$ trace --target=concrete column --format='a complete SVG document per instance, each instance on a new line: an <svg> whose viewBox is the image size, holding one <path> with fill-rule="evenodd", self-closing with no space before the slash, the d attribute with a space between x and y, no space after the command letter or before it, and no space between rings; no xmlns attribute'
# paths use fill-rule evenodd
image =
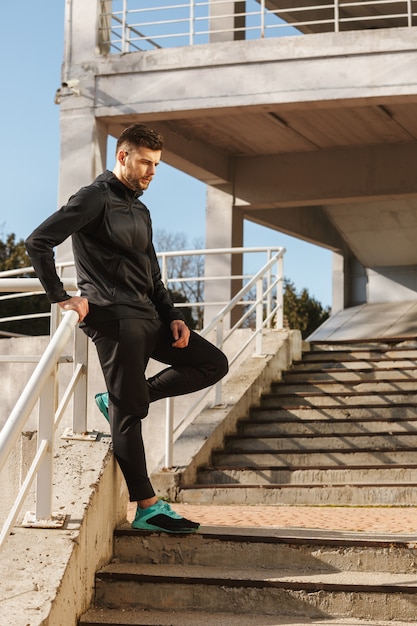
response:
<svg viewBox="0 0 417 626"><path fill-rule="evenodd" d="M61 147L59 177L58 205L61 206L67 202L68 198L82 186L90 183L101 172L105 169L106 159L107 127L102 123L98 123L95 118L93 93L95 88L95 68L91 61L98 55L98 26L100 11L100 3L81 0L66 0L64 56L61 88L57 94L57 101L61 109L60 119ZM72 259L71 243L68 239L57 250L57 260L61 262Z"/></svg>
<svg viewBox="0 0 417 626"><path fill-rule="evenodd" d="M344 259L343 255L335 252L333 252L332 257L332 304L331 306L332 314L344 309L345 301L344 284L345 286L344 265Z"/></svg>
<svg viewBox="0 0 417 626"><path fill-rule="evenodd" d="M65 17L64 48L63 80L67 80L74 77L73 70L83 62L91 63L92 57L99 53L98 46L98 25L101 13L100 8L100 4L99 0L87 2L84 0L66 0ZM108 9L107 1L104 7L104 11Z"/></svg>
<svg viewBox="0 0 417 626"><path fill-rule="evenodd" d="M234 31L234 29L245 29L245 16L240 14L245 14L245 2L235 2L213 3L211 0L209 10L210 18L209 27L211 32L210 37L210 43L213 43L245 39L245 30Z"/></svg>
<svg viewBox="0 0 417 626"><path fill-rule="evenodd" d="M368 269L363 266L347 249L343 252L339 253L334 252L332 256L332 314L349 307L360 305L369 301Z"/></svg>
<svg viewBox="0 0 417 626"><path fill-rule="evenodd" d="M72 111L61 114L61 151L59 181L59 193L58 202L60 207L66 203L71 195L76 192L79 188L92 182L96 176L106 168L106 157L107 129L105 125L96 121L92 109L77 109L76 114ZM67 240L57 248L57 260L61 262L72 260L72 254L71 241Z"/></svg>
<svg viewBox="0 0 417 626"><path fill-rule="evenodd" d="M214 187L208 186L207 191L206 218L206 248L227 248L243 246L243 212L238 208L233 206L233 196ZM242 255L233 254L224 254L220 255L210 255L206 257L205 278L219 277L219 280L210 280L205 283L205 303L214 302L219 303L206 306L204 324L208 324L223 306L227 302L238 292L242 285L242 279L232 280L226 278L232 275L242 275L243 265ZM241 312L238 306L226 324L227 327L240 317Z"/></svg>

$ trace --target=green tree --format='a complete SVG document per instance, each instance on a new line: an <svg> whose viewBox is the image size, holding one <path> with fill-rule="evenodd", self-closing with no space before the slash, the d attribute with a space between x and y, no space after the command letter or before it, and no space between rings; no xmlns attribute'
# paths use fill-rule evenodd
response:
<svg viewBox="0 0 417 626"><path fill-rule="evenodd" d="M45 295L42 294L28 297L15 297L16 293L13 298L0 300L0 318L41 313L50 311L50 305ZM30 260L26 251L23 239L16 241L15 234L9 234L0 241L0 272L8 270L30 267ZM5 333L31 335L43 335L49 333L49 318L23 320L0 323L0 333ZM26 273L20 277L29 277L34 274ZM0 293L0 298L9 294Z"/></svg>
<svg viewBox="0 0 417 626"><path fill-rule="evenodd" d="M308 291L305 287L298 295L293 283L287 279L284 280L284 316L288 327L292 329L296 329L300 330L303 338L306 338L326 320L330 314L330 307L323 308L321 304L315 299L310 296Z"/></svg>

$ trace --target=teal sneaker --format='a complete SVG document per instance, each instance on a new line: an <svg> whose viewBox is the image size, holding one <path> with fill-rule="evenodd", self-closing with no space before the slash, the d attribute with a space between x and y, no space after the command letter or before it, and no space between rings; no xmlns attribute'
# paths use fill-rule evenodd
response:
<svg viewBox="0 0 417 626"><path fill-rule="evenodd" d="M108 394L109 393L105 392L103 393L99 393L95 395L95 401L100 411L104 416L109 423L108 404Z"/></svg>
<svg viewBox="0 0 417 626"><path fill-rule="evenodd" d="M157 503L146 509L137 508L135 520L132 523L132 527L136 529L172 533L180 533L185 534L194 533L198 531L200 525L182 517L172 510L169 504L160 499Z"/></svg>

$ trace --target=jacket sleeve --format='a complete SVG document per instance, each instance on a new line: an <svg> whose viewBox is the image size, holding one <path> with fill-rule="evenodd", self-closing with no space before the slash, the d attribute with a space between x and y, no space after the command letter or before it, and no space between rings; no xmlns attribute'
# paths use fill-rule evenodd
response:
<svg viewBox="0 0 417 626"><path fill-rule="evenodd" d="M54 248L63 242L74 233L92 225L97 219L101 219L101 215L104 207L104 199L103 192L96 186L92 185L83 188L68 200L67 204L50 216L31 233L25 241L27 251L36 274L45 290L47 297L51 303L60 302L70 298L56 272Z"/></svg>
<svg viewBox="0 0 417 626"><path fill-rule="evenodd" d="M174 320L179 320L186 321L182 313L176 308L174 306L167 290L161 278L160 268L153 244L151 243L148 251L151 261L153 288L151 299L155 306L162 321L169 325L170 322Z"/></svg>

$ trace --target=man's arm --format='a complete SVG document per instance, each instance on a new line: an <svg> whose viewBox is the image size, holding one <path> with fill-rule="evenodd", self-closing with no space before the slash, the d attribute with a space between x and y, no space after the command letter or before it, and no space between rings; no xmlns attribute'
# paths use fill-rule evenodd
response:
<svg viewBox="0 0 417 626"><path fill-rule="evenodd" d="M63 207L48 218L29 235L25 242L28 253L36 274L43 286L50 303L57 303L64 309L72 309L77 311L81 321L88 312L88 303L86 299L78 296L71 297L66 291L56 271L55 262L54 248L74 233L84 228L98 218L101 214L104 204L102 195L97 188L86 187L82 189L69 200L68 204Z"/></svg>

